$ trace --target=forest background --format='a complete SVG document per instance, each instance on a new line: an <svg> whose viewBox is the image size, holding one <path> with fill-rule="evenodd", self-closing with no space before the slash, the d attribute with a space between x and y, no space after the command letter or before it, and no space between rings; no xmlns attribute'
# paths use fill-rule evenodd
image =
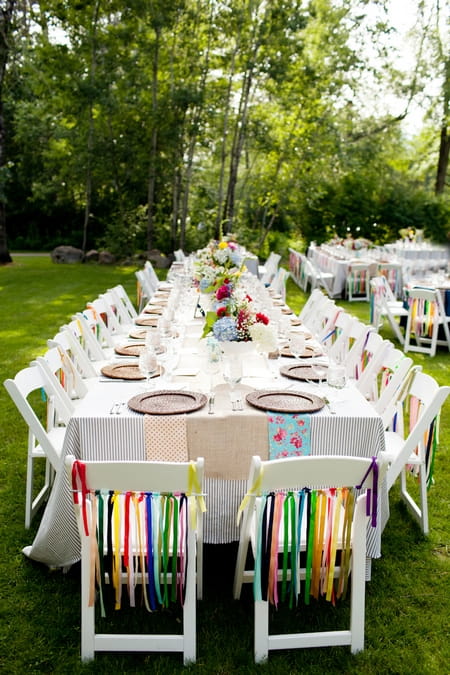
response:
<svg viewBox="0 0 450 675"><path fill-rule="evenodd" d="M263 256L270 249L303 248L312 238L318 242L337 236L363 236L379 244L396 239L401 228L418 228L436 242L448 242L450 235L450 200L448 189L450 70L450 12L445 0L417 0L409 34L415 57L406 70L400 59L399 34L390 22L389 0L131 0L125 3L114 0L2 0L0 15L0 262L9 262L9 250L47 250L64 243L84 249L106 248L121 257L157 248L166 253L179 248L192 251L223 232L236 232L249 249ZM405 131L402 121L407 120L413 106L420 106L425 116L421 128ZM436 85L430 96L429 81Z"/></svg>

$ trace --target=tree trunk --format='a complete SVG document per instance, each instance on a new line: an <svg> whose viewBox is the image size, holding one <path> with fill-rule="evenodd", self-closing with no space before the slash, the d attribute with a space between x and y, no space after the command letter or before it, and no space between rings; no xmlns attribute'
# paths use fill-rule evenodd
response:
<svg viewBox="0 0 450 675"><path fill-rule="evenodd" d="M91 38L91 52L90 75L89 113L89 121L87 145L87 158L86 173L85 196L85 205L83 227L83 236L82 247L83 253L86 253L89 223L91 215L92 197L92 156L94 140L94 126L93 103L93 91L95 83L96 71L96 34L100 5L100 0L98 0L94 8Z"/></svg>
<svg viewBox="0 0 450 675"><path fill-rule="evenodd" d="M155 27L155 51L152 66L152 106L153 124L150 148L149 165L148 190L147 201L148 206L147 221L147 250L153 249L154 235L154 207L156 175L156 164L158 140L158 124L157 120L158 104L158 81L159 59L159 53L161 34L161 28Z"/></svg>
<svg viewBox="0 0 450 675"><path fill-rule="evenodd" d="M450 108L450 58L445 63L445 78L443 86L444 90L443 103L443 113L440 137L440 142L438 162L435 186L435 195L443 194L445 188L448 168L450 147L450 138L447 123L449 118Z"/></svg>
<svg viewBox="0 0 450 675"><path fill-rule="evenodd" d="M438 195L443 194L446 184L446 179L448 168L450 145L450 138L447 127L444 125L441 129L438 164L435 187L435 194Z"/></svg>
<svg viewBox="0 0 450 675"><path fill-rule="evenodd" d="M2 178L0 185L0 264L4 264L13 262L8 249L6 222L5 183L6 147L6 133L3 109L3 88L10 47L8 40L15 6L15 0L9 0L6 4L6 8L0 10L0 174Z"/></svg>

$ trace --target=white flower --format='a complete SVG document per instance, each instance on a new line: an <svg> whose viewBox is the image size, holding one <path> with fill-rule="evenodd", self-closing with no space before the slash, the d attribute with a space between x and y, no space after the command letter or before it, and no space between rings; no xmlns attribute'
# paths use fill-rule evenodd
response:
<svg viewBox="0 0 450 675"><path fill-rule="evenodd" d="M276 350L278 346L277 336L272 325L259 322L256 322L248 328L251 339L260 351L269 353Z"/></svg>

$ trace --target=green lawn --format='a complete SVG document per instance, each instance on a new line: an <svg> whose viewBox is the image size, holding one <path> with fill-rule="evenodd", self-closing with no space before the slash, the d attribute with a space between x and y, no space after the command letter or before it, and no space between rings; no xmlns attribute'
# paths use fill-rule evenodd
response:
<svg viewBox="0 0 450 675"><path fill-rule="evenodd" d="M251 591L247 588L240 603L232 600L231 587L235 552L235 546L206 546L204 600L198 605L198 657L196 666L184 669L178 655L97 655L94 663L82 665L79 658L79 569L76 565L66 575L27 560L20 550L32 541L39 517L28 532L23 527L25 472L26 427L3 387L0 391L1 440L0 507L1 511L0 670L6 673L166 673L198 671L204 673L366 673L442 674L450 672L450 501L449 424L450 402L446 403L442 414L440 444L435 471L436 483L429 492L431 535L425 539L399 502L397 490L391 492L391 517L383 536L383 558L374 562L371 582L367 584L366 629L365 651L353 657L346 647L271 653L268 666L254 667L252 645L253 621ZM1 334L1 382L29 364L32 359L46 350L46 341L91 299L116 283L122 283L135 299L135 269L92 265L59 266L51 264L50 257L17 256L12 265L0 268ZM442 384L450 383L450 354L442 350L433 360L420 354L413 358ZM294 613L297 619L310 626L347 615L346 605L337 611L319 604L306 611L302 606ZM297 312L302 306L306 296L289 280L287 301ZM350 311L368 322L368 304L341 302ZM294 615L280 610L276 619L287 626ZM155 617L143 617L142 622L152 621ZM386 330L385 337L393 338Z"/></svg>

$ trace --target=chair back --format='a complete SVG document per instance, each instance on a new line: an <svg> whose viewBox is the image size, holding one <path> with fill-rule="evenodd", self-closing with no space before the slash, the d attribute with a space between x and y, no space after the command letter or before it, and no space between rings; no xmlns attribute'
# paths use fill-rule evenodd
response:
<svg viewBox="0 0 450 675"><path fill-rule="evenodd" d="M364 300L369 301L370 279L370 264L362 262L353 262L349 264L346 282L347 297L350 302Z"/></svg>
<svg viewBox="0 0 450 675"><path fill-rule="evenodd" d="M414 287L408 291L408 302L409 308L405 336L404 352L412 351L428 354L435 357L437 345L446 345L450 352L450 336L449 325L450 317L446 317L441 295L439 289L433 289ZM439 339L438 332L441 325L445 339ZM415 337L415 343L411 343L411 336Z"/></svg>
<svg viewBox="0 0 450 675"><path fill-rule="evenodd" d="M148 259L144 265L143 271L147 278L149 282L150 286L153 290L153 293L157 289L159 284L159 280L152 264Z"/></svg>
<svg viewBox="0 0 450 675"><path fill-rule="evenodd" d="M62 420L67 424L70 418L70 414L56 392L49 384L47 379L37 365L33 365L18 372L14 378L5 380L4 385L25 421L36 443L40 445L54 468L58 468L59 463L60 451L54 444L49 433L55 428L57 421ZM45 427L38 413L30 402L29 397L32 392L41 392L45 392L47 409L46 414Z"/></svg>
<svg viewBox="0 0 450 675"><path fill-rule="evenodd" d="M197 546L201 546L202 516L204 510L203 485L203 459L183 463L103 461L82 462L69 455L66 459L67 475L73 491L75 512L81 537L81 660L93 659L96 651L163 651L182 652L185 664L196 660L196 604ZM97 633L95 625L95 580L99 580L97 593L101 614L106 615L106 580L112 587L115 610L120 609L123 583L127 585L130 607L136 607L136 589L139 584L142 588L143 604L150 612L178 601L183 607L183 631L171 634Z"/></svg>
<svg viewBox="0 0 450 675"><path fill-rule="evenodd" d="M241 507L243 515L234 584L234 597L239 599L242 583L253 581L255 604L255 662L265 661L270 650L319 646L350 645L353 653L362 650L364 645L366 530L370 513L373 525L376 521L376 498L384 473L384 468L376 459L331 455L294 457L263 462L258 456L252 458L246 496ZM320 596L333 601L345 594L351 566L351 605L350 630L341 631L292 632L287 635L269 635L268 603L278 604L285 597L291 606L297 605L300 592L306 604ZM254 570L245 570L249 542L253 542ZM302 580L305 587L300 591Z"/></svg>
<svg viewBox="0 0 450 675"><path fill-rule="evenodd" d="M59 345L48 349L44 356L37 357L35 362L42 371L49 382L53 389L58 391L59 396L67 408L69 413L73 414L75 410L75 406L72 399L77 398L81 398L86 395L87 389L69 356Z"/></svg>
<svg viewBox="0 0 450 675"><path fill-rule="evenodd" d="M122 284L119 284L108 290L113 296L116 302L116 306L118 314L121 318L121 323L127 324L132 322L137 316L136 310Z"/></svg>
<svg viewBox="0 0 450 675"><path fill-rule="evenodd" d="M434 378L416 368L407 389L403 394L404 403L407 407L407 428L405 432L406 437L399 452L389 466L387 473L388 490L392 485L414 453L422 461L428 478L432 469L432 459L434 454L427 444L432 442L432 434L437 441L436 419L450 391L450 386L439 386Z"/></svg>
<svg viewBox="0 0 450 675"><path fill-rule="evenodd" d="M83 379L96 377L97 373L89 358L80 343L81 334L75 334L76 327L68 325L61 327L60 331L51 339L47 340L47 346L51 348L55 347L59 348L64 355L72 361L76 371ZM78 384L76 386L78 392Z"/></svg>
<svg viewBox="0 0 450 675"><path fill-rule="evenodd" d="M268 257L264 264L264 272L261 278L262 283L266 285L270 284L275 276L278 269L278 266L281 259L281 255L274 252L271 252Z"/></svg>

